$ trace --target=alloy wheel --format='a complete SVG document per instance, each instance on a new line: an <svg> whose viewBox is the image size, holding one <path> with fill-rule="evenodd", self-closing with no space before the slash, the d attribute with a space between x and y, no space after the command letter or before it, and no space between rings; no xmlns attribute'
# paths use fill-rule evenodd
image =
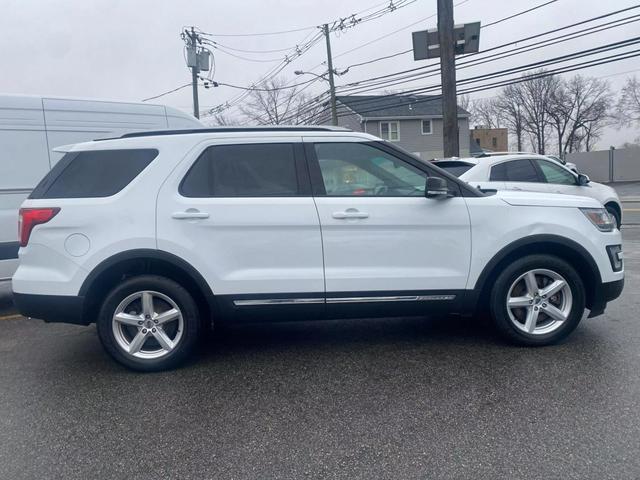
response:
<svg viewBox="0 0 640 480"><path fill-rule="evenodd" d="M511 322L521 331L531 335L544 335L559 329L569 317L573 304L571 289L566 279L556 272L546 269L533 269L519 276L512 284L508 291L506 302L507 310Z"/></svg>
<svg viewBox="0 0 640 480"><path fill-rule="evenodd" d="M128 296L117 306L112 318L112 326L114 337L118 345L126 354L143 359L156 359L166 356L175 349L183 335L184 323L182 312L176 303L169 297L159 292L153 291L139 291Z"/></svg>

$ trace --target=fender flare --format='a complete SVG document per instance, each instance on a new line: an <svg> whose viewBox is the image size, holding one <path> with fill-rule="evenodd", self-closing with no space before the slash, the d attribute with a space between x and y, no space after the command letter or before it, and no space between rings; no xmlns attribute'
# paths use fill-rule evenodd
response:
<svg viewBox="0 0 640 480"><path fill-rule="evenodd" d="M118 253L104 260L93 269L84 281L81 287L78 295L84 297L87 295L96 279L103 273L114 265L128 260L145 259L155 259L167 262L180 269L190 276L200 289L205 298L210 302L213 297L213 293L209 285L199 272L190 263L175 255L165 251L152 249L134 249Z"/></svg>
<svg viewBox="0 0 640 480"><path fill-rule="evenodd" d="M510 255L517 250L527 246L538 246L542 244L553 244L573 250L585 264L597 285L602 283L600 272L596 262L588 251L578 243L570 239L561 236L549 234L538 234L519 239L507 245L497 252L484 267L468 297L467 301L467 305L472 308L476 307L480 298L481 293L486 287L487 281L495 271L496 267Z"/></svg>

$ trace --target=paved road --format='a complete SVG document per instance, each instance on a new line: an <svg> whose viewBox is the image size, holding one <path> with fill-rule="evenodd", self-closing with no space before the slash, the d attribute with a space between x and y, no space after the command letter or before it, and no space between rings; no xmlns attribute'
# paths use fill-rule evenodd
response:
<svg viewBox="0 0 640 480"><path fill-rule="evenodd" d="M203 351L198 361L177 371L142 376L117 367L102 351L93 328L45 324L35 320L0 320L0 478L139 478L143 479L388 478L509 478L622 479L640 477L640 296L640 227L625 230L628 285L622 298L611 305L606 316L585 321L563 345L539 349L508 347L477 322L450 318L349 321L236 328L222 331Z"/></svg>

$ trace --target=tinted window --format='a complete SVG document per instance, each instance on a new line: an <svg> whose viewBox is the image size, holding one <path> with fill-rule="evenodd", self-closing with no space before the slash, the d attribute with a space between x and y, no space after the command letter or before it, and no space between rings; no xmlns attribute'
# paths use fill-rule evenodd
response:
<svg viewBox="0 0 640 480"><path fill-rule="evenodd" d="M444 170L458 177L469 170L474 166L464 162L439 162L434 164Z"/></svg>
<svg viewBox="0 0 640 480"><path fill-rule="evenodd" d="M529 159L519 159L517 160L509 161L496 165L491 168L490 180L494 181L534 182L539 182L540 180L533 164Z"/></svg>
<svg viewBox="0 0 640 480"><path fill-rule="evenodd" d="M180 190L182 195L189 197L213 197L256 196L289 196L298 194L298 186L293 144L244 144L242 145L226 145L209 147L198 158L183 180Z"/></svg>
<svg viewBox="0 0 640 480"><path fill-rule="evenodd" d="M426 174L413 166L372 146L359 143L317 143L315 149L327 196L423 196L425 190Z"/></svg>
<svg viewBox="0 0 640 480"><path fill-rule="evenodd" d="M537 163L541 170L546 182L554 184L576 185L576 177L565 169L551 162L542 160L536 160Z"/></svg>
<svg viewBox="0 0 640 480"><path fill-rule="evenodd" d="M43 198L85 198L106 197L116 194L131 182L157 155L158 151L154 149L133 149L129 150L102 150L66 153L31 193L30 198L34 199Z"/></svg>

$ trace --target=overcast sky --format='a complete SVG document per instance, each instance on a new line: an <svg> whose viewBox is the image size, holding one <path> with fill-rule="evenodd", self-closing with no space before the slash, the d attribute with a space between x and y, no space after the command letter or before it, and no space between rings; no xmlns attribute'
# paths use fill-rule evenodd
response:
<svg viewBox="0 0 640 480"><path fill-rule="evenodd" d="M307 30L272 36L224 37L218 35L269 32L311 27L381 4L383 0L234 0L182 0L0 0L0 93L39 94L138 101L190 82L190 75L183 58L183 42L179 36L182 26L193 25L214 34L213 39L226 46L244 50L278 50L294 47L314 30ZM379 19L331 36L335 67L339 70L354 64L411 48L411 31L435 27L435 16L349 53L343 53L436 13L436 0L419 0ZM635 4L632 0L559 0L538 10L482 30L479 48L483 49ZM518 56L459 71L457 79L518 65L636 36L640 30L637 22L628 25ZM455 0L455 23L480 21L485 24L544 2L540 0ZM277 63L246 61L215 51L216 81L248 86ZM338 85L427 64L413 61L411 53L353 69L336 81ZM617 91L628 75L640 75L640 62L637 58L583 70L582 74L606 78ZM293 80L293 71L300 69L322 73L326 57L324 43L320 43L283 70L282 77ZM235 97L239 92L226 87L200 91L201 110ZM632 130L618 131L609 129L598 145L601 149L632 140L640 135ZM191 91L187 88L153 101L190 111ZM281 59L285 52L258 54L235 52L249 58L267 60ZM439 82L437 77L409 84L403 88L426 86ZM315 83L309 90L319 94L327 87ZM495 96L496 90L475 94L475 98ZM625 15L638 14L639 9Z"/></svg>

